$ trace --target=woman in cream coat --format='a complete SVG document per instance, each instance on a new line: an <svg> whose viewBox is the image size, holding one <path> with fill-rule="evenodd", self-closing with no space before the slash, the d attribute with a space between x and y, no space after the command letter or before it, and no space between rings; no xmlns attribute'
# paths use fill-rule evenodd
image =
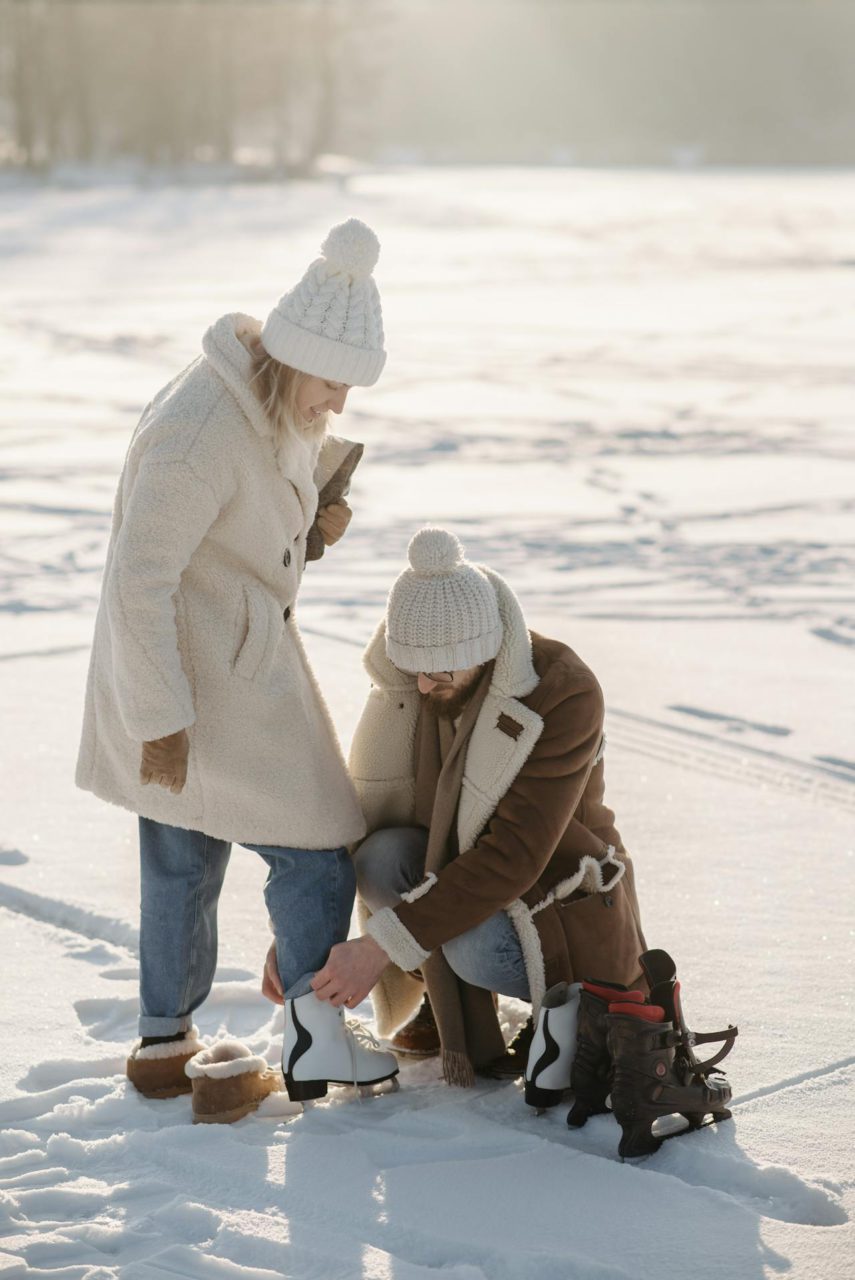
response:
<svg viewBox="0 0 855 1280"><path fill-rule="evenodd" d="M264 893L275 930L280 973L295 995L302 995L333 944L346 939L356 885L346 846L364 836L364 822L325 703L309 665L296 623L295 604L308 550L340 538L351 514L343 501L318 509L319 488L352 468L360 449L326 434L328 411L340 413L351 385L373 385L385 364L380 300L372 274L380 249L373 231L354 218L330 231L318 258L262 325L243 314L224 315L205 333L202 355L157 394L146 408L130 443L117 494L89 672L77 785L139 814L141 863L140 1044L128 1062L132 1081L154 1096L190 1088L181 1069L196 1044L191 1015L209 993L216 963L216 910L232 841L257 850L270 866Z"/></svg>

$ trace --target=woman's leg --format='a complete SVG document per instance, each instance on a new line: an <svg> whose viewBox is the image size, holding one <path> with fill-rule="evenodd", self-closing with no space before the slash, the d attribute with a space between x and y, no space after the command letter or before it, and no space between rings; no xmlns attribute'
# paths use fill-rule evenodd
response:
<svg viewBox="0 0 855 1280"><path fill-rule="evenodd" d="M265 899L275 935L278 969L286 998L296 998L309 992L311 978L325 964L332 946L347 939L355 897L356 882L353 861L345 848L326 850L305 850L271 846L250 845L267 863L269 872L264 889Z"/></svg>
<svg viewBox="0 0 855 1280"><path fill-rule="evenodd" d="M530 1001L530 990L519 938L507 912L502 910L479 925L445 944L442 950L452 969L464 981L500 994Z"/></svg>
<svg viewBox="0 0 855 1280"><path fill-rule="evenodd" d="M230 854L230 844L196 832L139 817L141 869L140 966L140 1011L139 1034L144 1037L165 1037L187 1030L192 1024L192 1012L204 1001L212 985L217 959L217 904Z"/></svg>

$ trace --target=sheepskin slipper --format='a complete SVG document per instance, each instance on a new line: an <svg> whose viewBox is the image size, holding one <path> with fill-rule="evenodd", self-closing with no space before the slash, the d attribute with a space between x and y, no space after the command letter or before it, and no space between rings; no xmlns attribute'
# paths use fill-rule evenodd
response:
<svg viewBox="0 0 855 1280"><path fill-rule="evenodd" d="M261 1101L270 1094L281 1090L282 1082L279 1073L270 1067L264 1058L252 1054L248 1047L236 1040L223 1040L199 1052L186 1063L184 1070L192 1085L193 1123L233 1123L256 1109Z"/></svg>
<svg viewBox="0 0 855 1280"><path fill-rule="evenodd" d="M192 1026L182 1039L146 1047L135 1046L127 1060L126 1067L127 1078L136 1089L147 1098L166 1099L191 1092L192 1086L185 1073L185 1064L204 1047L198 1039L198 1027Z"/></svg>

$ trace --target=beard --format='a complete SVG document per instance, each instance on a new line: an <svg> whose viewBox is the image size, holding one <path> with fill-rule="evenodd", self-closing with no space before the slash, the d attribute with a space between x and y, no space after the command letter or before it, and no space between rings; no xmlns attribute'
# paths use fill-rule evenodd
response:
<svg viewBox="0 0 855 1280"><path fill-rule="evenodd" d="M453 720L460 714L470 700L479 681L477 679L464 688L456 689L450 694L445 694L440 698L434 696L433 692L424 696L426 704L430 712L438 719Z"/></svg>

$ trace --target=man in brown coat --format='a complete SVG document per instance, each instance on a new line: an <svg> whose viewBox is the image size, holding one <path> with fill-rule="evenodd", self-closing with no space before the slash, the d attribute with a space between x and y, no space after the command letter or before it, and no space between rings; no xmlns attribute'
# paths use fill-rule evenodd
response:
<svg viewBox="0 0 855 1280"><path fill-rule="evenodd" d="M373 686L353 740L349 764L370 832L355 855L364 936L336 946L312 983L318 998L353 1007L372 990L380 1034L389 1035L414 1013L426 987L440 1032L445 1079L463 1085L504 1053L492 992L530 1000L535 1020L545 991L556 983L590 977L627 984L640 982L639 955L644 949L631 864L604 799L603 695L594 674L566 644L528 631L518 600L505 582L489 568L466 562L459 540L442 529L423 529L409 544L409 566L392 587L385 616L363 659Z"/></svg>

